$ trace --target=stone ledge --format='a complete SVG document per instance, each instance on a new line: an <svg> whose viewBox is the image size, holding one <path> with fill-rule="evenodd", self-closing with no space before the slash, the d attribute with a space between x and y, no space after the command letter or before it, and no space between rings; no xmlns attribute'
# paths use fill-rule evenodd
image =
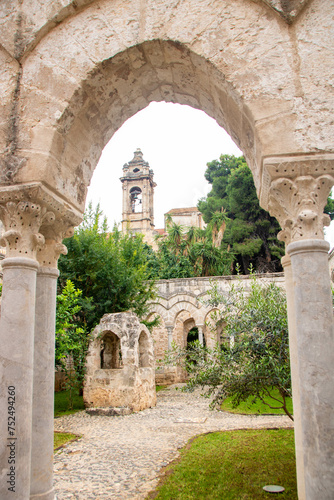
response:
<svg viewBox="0 0 334 500"><path fill-rule="evenodd" d="M95 408L87 408L86 411L89 415L96 416L122 416L129 415L133 413L132 409L128 407L99 407Z"/></svg>

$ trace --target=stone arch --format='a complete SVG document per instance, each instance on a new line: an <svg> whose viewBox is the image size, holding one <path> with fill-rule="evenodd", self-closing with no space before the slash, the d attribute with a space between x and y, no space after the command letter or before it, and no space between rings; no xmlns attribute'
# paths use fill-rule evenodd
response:
<svg viewBox="0 0 334 500"><path fill-rule="evenodd" d="M173 320L174 326L177 320L181 312L185 311L191 316L198 322L198 315L199 317L198 310L199 304L194 304L190 302L186 301L180 301L175 303L174 307L171 308L171 312L173 313Z"/></svg>
<svg viewBox="0 0 334 500"><path fill-rule="evenodd" d="M206 314L204 323L205 325L204 333L206 341L208 347L212 347L218 343L219 345L227 339L224 336L224 320L220 316L220 310L217 308L213 308Z"/></svg>
<svg viewBox="0 0 334 500"><path fill-rule="evenodd" d="M178 42L159 40L152 40L129 48L98 64L89 72L79 88L74 91L55 126L55 131L50 138L48 156L43 172L43 178L59 190L60 184L55 175L55 168L58 176L60 170L66 180L62 182L62 188L78 208L83 208L85 200L87 187L103 148L115 131L130 117L153 101L177 102L201 109L214 118L228 131L246 155L249 163L255 172L255 137L256 133L251 115L236 93L213 64ZM26 85L30 87L34 76L25 73ZM27 164L36 163L38 154L35 150ZM32 128L33 135L42 133L39 123ZM36 65L36 61L27 61L27 65ZM26 172L31 182L31 170Z"/></svg>
<svg viewBox="0 0 334 500"><path fill-rule="evenodd" d="M186 347L187 343L187 337L188 333L192 328L196 326L196 322L192 314L186 309L181 309L177 314L174 321L173 340L178 346L182 348Z"/></svg>
<svg viewBox="0 0 334 500"><path fill-rule="evenodd" d="M176 293L172 295L168 298L168 306L170 309L175 308L192 306L197 309L201 309L202 305L197 299L197 296L193 293L182 290L182 293Z"/></svg>
<svg viewBox="0 0 334 500"><path fill-rule="evenodd" d="M151 320L154 315L159 317L163 319L164 322L168 322L170 315L170 314L167 307L167 302L162 300L162 304L155 302L150 304L149 307L150 312L149 313L146 319L147 320Z"/></svg>
<svg viewBox="0 0 334 500"><path fill-rule="evenodd" d="M119 336L110 330L103 332L101 339L101 348L100 352L101 364L101 369L118 369L123 367L122 358L121 342Z"/></svg>
<svg viewBox="0 0 334 500"><path fill-rule="evenodd" d="M138 341L138 364L139 368L144 368L151 367L152 365L152 356L150 356L150 344L149 339L147 333L143 330L142 330L139 336Z"/></svg>
<svg viewBox="0 0 334 500"><path fill-rule="evenodd" d="M102 148L110 137L125 120L154 100L164 100L186 104L204 110L226 129L244 152L255 176L255 183L259 189L260 184L258 159L260 154L282 154L282 149L273 143L268 150L260 152L269 142L260 136L265 134L263 126L255 126L255 120L259 121L261 105L254 95L254 86L265 104L282 84L285 92L279 92L266 112L266 123L276 130L275 138L281 137L287 153L291 148L291 138L286 131L294 122L294 112L292 100L293 86L288 85L282 67L275 77L268 78L268 65L274 68L277 57L287 72L292 72L287 50L289 46L289 36L283 22L268 13L268 6L244 0L233 2L233 8L229 5L216 6L218 12L202 1L207 16L205 21L189 0L177 9L179 14L192 12L195 22L193 28L185 35L175 21L173 11L165 4L164 13L169 33L161 29L146 32L145 37L139 37L138 32L120 24L122 19L132 19L135 23L139 22L136 11L116 0L111 8L105 1L99 0L67 17L66 21L46 28L24 55L24 71L21 79L23 99L29 93L24 106L24 122L31 134L35 146L27 155L27 164L20 169L20 181L34 180L28 171L33 164L39 164L39 173L56 189L82 209L85 196L85 191ZM240 78L240 72L249 62L249 55L242 47L248 45L250 36L244 26L236 21L245 8L248 14L247 23L253 27L252 35L253 49L252 67L256 67L254 73L250 72L248 80ZM204 35L207 26L211 24L210 37L223 41L229 38L231 23L240 42L226 44L223 60L219 60L212 44L208 45ZM269 36L260 29L262 15L268 16L272 32ZM94 47L96 57L92 59L83 47ZM153 8L151 15L153 23L162 17ZM53 173L54 168L59 177L66 179L61 185ZM36 107L41 111L40 121L35 121ZM81 30L82 25L90 26L88 30ZM52 63L46 57L52 52ZM265 55L260 47L267 46ZM120 28L116 34L117 18ZM234 59L233 65L224 61ZM282 39L282 43L278 45L276 38ZM34 84L39 80L39 90ZM282 119L276 119L279 112ZM192 43L197 36L197 44Z"/></svg>

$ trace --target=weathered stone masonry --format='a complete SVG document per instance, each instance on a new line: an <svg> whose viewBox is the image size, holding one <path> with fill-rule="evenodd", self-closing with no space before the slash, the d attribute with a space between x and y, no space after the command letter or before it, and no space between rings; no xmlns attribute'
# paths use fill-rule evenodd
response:
<svg viewBox="0 0 334 500"><path fill-rule="evenodd" d="M156 402L153 344L150 333L145 326L141 324L134 313L116 313L104 315L99 324L93 331L87 358L87 367L84 385L84 399L86 407L126 407L134 411L139 411L149 407L155 406Z"/></svg>
<svg viewBox="0 0 334 500"><path fill-rule="evenodd" d="M154 350L156 361L162 360L172 342L181 347L185 347L187 343L187 335L190 329L194 327L198 328L200 341L204 342L209 348L222 341L220 336L224 336L223 328L217 328L212 319L212 313L216 310L205 303L209 299L208 292L211 288L214 280L222 293L227 293L232 285L243 286L247 294L250 286L251 276L226 276L222 277L210 277L161 280L157 281L157 300L150 305L150 312L147 319L152 320L155 316L159 317L160 322L159 326L153 328L152 335L154 342ZM167 384L185 381L185 373L178 367L169 367L159 363L156 372L156 383ZM276 282L281 288L285 286L284 273L258 274L256 279L262 282Z"/></svg>

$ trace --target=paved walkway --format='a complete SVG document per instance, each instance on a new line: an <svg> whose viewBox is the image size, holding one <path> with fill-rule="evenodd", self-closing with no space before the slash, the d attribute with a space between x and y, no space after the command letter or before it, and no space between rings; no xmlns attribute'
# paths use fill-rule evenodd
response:
<svg viewBox="0 0 334 500"><path fill-rule="evenodd" d="M55 487L58 500L72 499L83 500L117 500L142 500L158 483L160 469L178 456L178 449L184 446L191 437L202 433L221 430L252 428L291 427L292 423L286 416L245 416L213 411L208 408L208 400L200 396L199 392L193 393L182 393L177 386L159 392L157 406L128 416L118 417L90 416L83 412L55 419L55 430L72 432L84 435L80 440L70 444L55 454Z"/></svg>

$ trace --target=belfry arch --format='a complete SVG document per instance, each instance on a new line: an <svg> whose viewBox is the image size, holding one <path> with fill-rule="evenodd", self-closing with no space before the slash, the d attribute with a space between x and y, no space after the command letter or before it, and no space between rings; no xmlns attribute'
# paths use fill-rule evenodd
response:
<svg viewBox="0 0 334 500"><path fill-rule="evenodd" d="M334 181L333 104L328 85L333 71L333 58L328 40L333 25L331 1L309 0L279 3L274 1L229 0L213 2L206 0L127 2L120 0L69 0L58 3L46 0L42 6L15 0L0 5L1 113L0 147L1 157L0 215L5 227L3 238L7 253L3 263L3 292L0 333L4 386L17 388L17 436L21 442L16 465L21 479L16 494L18 499L53 498L52 475L40 473L52 465L51 435L53 430L52 399L53 360L52 355L58 254L67 252L61 241L80 221L84 207L87 188L103 147L124 121L152 101L178 102L203 110L224 127L244 153L252 172L262 207L279 220L287 250L284 260L289 308L289 324L293 382L299 498L330 500L333 496L333 466L328 459L334 448L331 421L333 394L329 378L333 365L332 309L327 258L328 244L323 241L324 205ZM1 480L0 495L4 500L13 497ZM5 415L7 404L3 395L1 412ZM8 436L3 419L0 436ZM5 456L5 443L1 441L1 461ZM0 469L7 473L5 461Z"/></svg>

